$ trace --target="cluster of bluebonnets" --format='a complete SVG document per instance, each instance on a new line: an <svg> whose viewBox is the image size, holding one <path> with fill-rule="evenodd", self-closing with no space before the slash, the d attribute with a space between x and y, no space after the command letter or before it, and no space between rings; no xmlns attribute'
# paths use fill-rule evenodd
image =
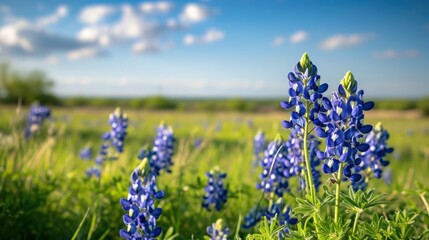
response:
<svg viewBox="0 0 429 240"><path fill-rule="evenodd" d="M29 137L36 132L38 132L41 128L46 119L49 119L51 116L51 111L49 107L37 104L33 104L29 109L29 111L27 117L26 125L24 133L25 137Z"/></svg>
<svg viewBox="0 0 429 240"><path fill-rule="evenodd" d="M379 124L374 128L370 125L364 123L365 113L374 107L374 103L363 99L364 90L358 90L358 84L351 72L347 72L336 91L329 98L324 95L329 85L321 83L316 67L305 53L292 72L288 74L289 90L289 99L280 103L281 107L291 111L290 119L282 122L283 127L291 131L286 141L279 135L272 141L267 144L264 133L259 130L253 140L254 147L253 158L263 168L256 186L262 197L244 218L241 227L246 229L254 227L264 218L270 223L275 220L283 228L278 234L278 238L284 238L290 233L290 227L298 223L298 218L294 217L291 209L284 201L284 194L290 194L295 189L315 202L321 183L321 172L330 175L329 182L336 185L337 193L335 208L335 222L338 221L340 183L347 180L355 191L364 190L367 186L370 178L382 178L383 169L389 163L386 159L387 154L392 153L393 149L387 145L389 133ZM131 175L131 185L128 192L128 197L120 200L122 207L126 212L122 217L126 228L119 231L120 236L125 239L156 239L162 234L162 228L156 224L162 213L162 208L157 207L157 201L164 198L165 193L157 189L157 180L163 171L168 173L172 172L175 138L172 128L162 123L158 128L152 145L141 150L137 156L141 162ZM96 165L87 170L87 176L101 177L101 166L106 160L115 159L124 151L124 143L127 133L128 119L119 108L109 116L110 132L103 134L103 141L95 159ZM220 211L228 201L228 190L224 182L227 175L216 167L206 173L208 179L201 205L208 210ZM227 239L231 230L225 226L224 221L220 219L206 228L209 239ZM93 156L92 148L86 147L78 155L83 159L90 160ZM221 129L221 124L217 123L216 130ZM34 123L44 121L35 118ZM197 148L202 143L198 141Z"/></svg>
<svg viewBox="0 0 429 240"><path fill-rule="evenodd" d="M222 219L218 219L216 222L206 228L206 231L211 240L227 240L230 233L230 229L229 228L225 226L224 222Z"/></svg>
<svg viewBox="0 0 429 240"><path fill-rule="evenodd" d="M155 239L162 233L162 228L157 225L157 221L162 213L162 208L156 207L156 201L164 197L164 192L157 189L157 179L162 171L171 172L171 168L173 164L172 157L173 158L175 138L172 128L161 122L158 128L152 147L142 149L137 156L141 162L131 175L131 186L130 186L127 199L120 199L122 207L127 212L123 217L123 221L127 228L120 230L120 236L124 239Z"/></svg>
<svg viewBox="0 0 429 240"><path fill-rule="evenodd" d="M162 213L162 208L157 208L155 205L155 200L164 198L164 192L157 189L156 180L157 176L150 170L151 168L148 158L144 158L136 169L131 173L131 185L128 192L128 198L120 200L122 207L126 212L123 216L123 221L126 226L126 229L121 229L119 233L122 238L131 240L134 239L143 239L147 240L152 239L156 239L161 234L162 230L161 226L157 226L157 220Z"/></svg>
<svg viewBox="0 0 429 240"><path fill-rule="evenodd" d="M275 218L277 219L279 225L283 227L282 231L279 231L278 236L280 239L284 239L285 235L285 234L289 233L289 228L287 227L293 225L297 224L298 220L297 218L291 216L291 208L285 205L285 204L282 198L279 198L276 202L272 204L266 214L267 219L270 221Z"/></svg>
<svg viewBox="0 0 429 240"><path fill-rule="evenodd" d="M385 159L386 155L394 150L387 145L388 133L380 125L373 130L371 125L364 124L364 111L371 110L374 106L373 102L363 100L363 90L358 90L357 82L351 72L347 72L340 84L337 92L333 92L330 99L324 96L329 84L320 82L320 77L317 73L317 68L309 59L306 52L301 59L295 66L294 71L288 74L289 90L289 99L280 103L281 107L291 111L290 119L282 122L283 126L291 131L288 140L284 141L278 135L275 140L269 143L264 152L264 157L259 159L262 170L260 181L256 186L264 196L246 216L243 223L242 228L250 228L256 225L264 216L269 220L275 216L285 228L280 238L289 232L287 225L295 225L298 220L292 217L290 209L282 200L283 194L291 192L291 181L294 176L298 178L298 190L303 191L314 200L321 184L321 174L319 167L322 162L321 170L326 174L332 175L329 182L337 184L337 192L339 192L341 182L348 180L355 191L366 188L370 176L381 178L382 168L389 164ZM255 154L260 152L260 144L255 140L260 139L260 132L255 137L254 148ZM320 139L323 139L324 150L320 150L321 143ZM336 219L339 211L336 207ZM338 201L335 206L339 206Z"/></svg>
<svg viewBox="0 0 429 240"><path fill-rule="evenodd" d="M224 180L228 174L221 172L216 166L215 168L207 172L206 175L208 179L207 184L204 189L206 194L203 196L203 200L202 207L210 211L212 207L219 212L227 201L227 196L228 192L224 184Z"/></svg>
<svg viewBox="0 0 429 240"><path fill-rule="evenodd" d="M97 155L94 161L95 165L90 167L86 172L87 177L95 177L100 178L103 164L109 160L115 160L119 157L117 156L124 151L124 143L126 135L127 135L128 119L127 115L123 113L121 109L117 108L109 117L109 124L111 127L110 131L102 134L102 139L103 141L98 150ZM86 145L79 153L80 158L84 160L91 160L93 156L92 149Z"/></svg>
<svg viewBox="0 0 429 240"><path fill-rule="evenodd" d="M356 192L358 189L365 190L371 177L379 178L383 178L383 168L389 165L389 161L386 160L386 156L394 151L394 149L388 145L389 134L387 130L383 128L382 124L379 121L374 128L367 136L365 141L369 146L368 150L360 154L361 161L359 165L355 166L356 172L360 172L363 176L360 181L351 184L353 188ZM390 177L391 172L387 171L384 175L384 179L388 182Z"/></svg>

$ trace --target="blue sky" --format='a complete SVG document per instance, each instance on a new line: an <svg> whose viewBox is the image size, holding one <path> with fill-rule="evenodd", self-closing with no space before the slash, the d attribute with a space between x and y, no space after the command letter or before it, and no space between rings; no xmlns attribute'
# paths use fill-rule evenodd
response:
<svg viewBox="0 0 429 240"><path fill-rule="evenodd" d="M287 96L287 75L305 50L318 67L322 80L329 83L330 91L334 89L347 70L351 70L368 97L419 97L429 95L429 82L426 71L429 66L429 3L425 1L371 1L355 1L223 0L181 1L43 1L3 0L0 4L0 61L10 61L16 69L42 69L56 82L55 92L62 95L141 97L160 94L175 97L252 97L275 98Z"/></svg>

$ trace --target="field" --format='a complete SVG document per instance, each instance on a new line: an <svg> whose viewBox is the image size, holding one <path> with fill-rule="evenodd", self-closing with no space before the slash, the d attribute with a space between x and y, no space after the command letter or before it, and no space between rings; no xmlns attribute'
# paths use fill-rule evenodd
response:
<svg viewBox="0 0 429 240"><path fill-rule="evenodd" d="M119 198L126 198L130 182L130 175L139 163L137 156L139 149L146 145L151 145L158 125L162 121L172 126L177 140L173 157L174 165L170 174L163 172L158 179L158 188L165 191L166 195L158 204L164 209L158 225L163 227L164 234L171 226L179 239L202 239L207 226L222 217L231 230L233 237L240 221L257 202L262 194L254 188L262 168L253 165L253 138L259 128L265 131L267 140L272 140L279 133L285 140L290 133L279 125L282 119L289 119L289 112L272 111L259 113L219 112L139 111L135 109L124 109L129 119L128 134L125 141L125 151L119 158L104 165L101 179L87 178L84 171L93 164L79 158L79 150L90 145L97 149L101 142L101 133L109 131L108 116L115 109L105 108L52 108L53 121L47 122L39 135L34 135L27 140L21 136L23 127L21 122L27 109L23 109L20 115L16 115L14 108L1 106L0 111L0 233L1 239L71 239L76 232L77 239L119 239L118 232L123 226L122 217L124 213L119 203ZM394 203L382 208L383 213L405 208L420 213L417 224L423 226L429 222L429 217L423 201L417 195L407 194L406 190L415 189L417 181L429 188L427 177L429 166L429 118L421 116L418 111L386 111L376 110L366 114L366 121L374 125L381 120L390 134L389 144L396 149L390 157L391 183L386 183L382 180L371 181L370 186L380 193L387 193ZM219 212L209 212L201 207L204 186L207 180L205 173L215 166L228 174L225 181L229 190L228 201L224 209ZM285 202L294 207L297 203L292 195L285 195ZM241 229L239 235L245 237L249 231ZM327 176L322 176L322 182L326 184ZM195 141L202 141L199 146L195 146ZM298 183L291 183L293 189Z"/></svg>

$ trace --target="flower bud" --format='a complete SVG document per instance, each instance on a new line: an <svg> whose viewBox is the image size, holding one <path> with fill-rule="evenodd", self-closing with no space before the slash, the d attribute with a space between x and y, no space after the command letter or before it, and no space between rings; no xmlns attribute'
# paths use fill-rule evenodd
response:
<svg viewBox="0 0 429 240"><path fill-rule="evenodd" d="M383 131L383 127L381 122L379 122L375 125L374 130L378 132L379 132Z"/></svg>
<svg viewBox="0 0 429 240"><path fill-rule="evenodd" d="M224 229L225 225L223 221L223 219L218 219L215 224L216 227L217 228L215 229L220 231Z"/></svg>
<svg viewBox="0 0 429 240"><path fill-rule="evenodd" d="M301 70L304 74L306 71L307 68L309 73L310 72L312 68L312 64L308 56L307 52L305 52L302 56L299 63L300 63L300 65L302 69L303 70Z"/></svg>
<svg viewBox="0 0 429 240"><path fill-rule="evenodd" d="M357 86L357 82L354 78L353 74L349 71L348 71L343 78L340 83L344 89L347 93L347 95L349 95L356 92Z"/></svg>

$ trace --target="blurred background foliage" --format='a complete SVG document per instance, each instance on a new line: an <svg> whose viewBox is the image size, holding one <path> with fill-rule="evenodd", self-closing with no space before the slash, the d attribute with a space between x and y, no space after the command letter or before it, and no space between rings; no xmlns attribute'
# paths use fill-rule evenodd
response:
<svg viewBox="0 0 429 240"><path fill-rule="evenodd" d="M228 99L222 98L169 98L162 96L149 96L138 98L123 98L101 97L76 96L72 97L58 97L52 91L54 83L44 72L37 70L26 72L12 69L9 64L2 64L0 68L0 103L5 104L14 105L21 101L22 105L28 105L36 101L42 104L59 106L78 107L86 106L91 107L102 107L121 106L133 109L156 110L202 111L225 111L258 112L280 110L279 103L282 99L256 99L232 98ZM376 109L383 110L418 110L423 114L429 116L429 97L418 99L373 99L376 103Z"/></svg>

